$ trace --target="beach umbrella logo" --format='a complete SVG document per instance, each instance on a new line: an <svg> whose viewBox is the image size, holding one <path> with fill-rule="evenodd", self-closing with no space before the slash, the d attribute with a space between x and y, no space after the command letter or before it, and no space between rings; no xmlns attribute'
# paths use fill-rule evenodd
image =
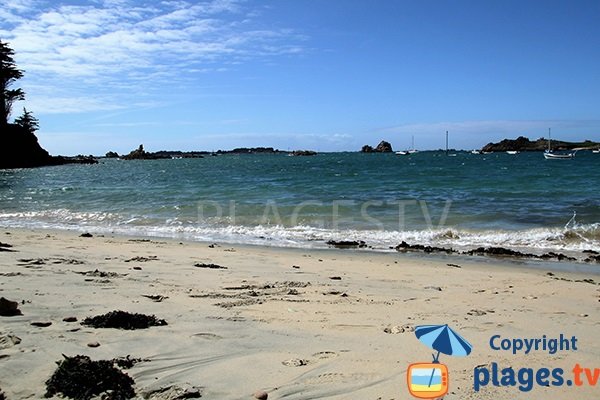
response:
<svg viewBox="0 0 600 400"><path fill-rule="evenodd" d="M407 382L409 391L412 396L423 399L434 399L443 397L448 391L449 385L449 376L447 366L439 362L440 353L452 356L466 356L470 354L472 350L472 345L446 324L444 325L424 325L415 327L415 335L419 340L430 348L438 352L432 354L433 361L428 363L414 363L410 365L407 371Z"/></svg>

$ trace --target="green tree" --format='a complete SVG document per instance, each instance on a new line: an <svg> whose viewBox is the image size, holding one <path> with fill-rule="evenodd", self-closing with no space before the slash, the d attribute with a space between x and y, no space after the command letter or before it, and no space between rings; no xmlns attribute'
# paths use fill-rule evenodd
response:
<svg viewBox="0 0 600 400"><path fill-rule="evenodd" d="M33 134L39 129L39 120L32 115L34 114L30 112L23 108L23 114L19 117L15 119L15 124L25 129L29 132Z"/></svg>
<svg viewBox="0 0 600 400"><path fill-rule="evenodd" d="M8 45L0 40L0 125L6 125L11 112L13 103L19 100L24 100L25 94L21 88L13 89L10 88L12 84L23 76L23 72L17 68L13 58L14 52Z"/></svg>

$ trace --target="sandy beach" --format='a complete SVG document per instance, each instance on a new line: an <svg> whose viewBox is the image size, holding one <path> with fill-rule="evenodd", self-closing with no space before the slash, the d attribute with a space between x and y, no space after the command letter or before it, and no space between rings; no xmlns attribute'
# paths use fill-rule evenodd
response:
<svg viewBox="0 0 600 400"><path fill-rule="evenodd" d="M450 371L449 391L444 399L596 399L599 390L589 385L544 387L534 384L530 391L519 391L518 386L496 387L491 384L474 391L474 368L496 364L503 368L564 368L566 380L576 364L589 368L600 368L599 322L600 292L597 275L529 267L492 259L435 258L416 255L349 250L307 250L103 236L80 237L80 233L7 229L0 231L0 242L13 246L0 253L0 297L19 302L20 316L0 317L0 387L8 400L44 398L46 381L64 356L86 355L95 360L129 356L145 360L124 371L134 379L137 398L172 399L185 390L197 392L207 399L250 399L257 390L265 390L271 399L410 399L405 376L410 363L431 361L431 350L419 341L412 330L418 325L449 324L474 346L468 357L440 356ZM169 324L140 330L97 329L79 324L86 318L115 310L155 315ZM577 338L577 350L518 352L491 349L490 338L557 338L561 335ZM64 322L65 317L77 317L77 322Z"/></svg>

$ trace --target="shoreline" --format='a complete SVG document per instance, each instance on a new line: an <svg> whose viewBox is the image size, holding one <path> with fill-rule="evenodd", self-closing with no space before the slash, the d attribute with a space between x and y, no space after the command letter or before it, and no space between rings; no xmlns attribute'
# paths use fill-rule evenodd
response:
<svg viewBox="0 0 600 400"><path fill-rule="evenodd" d="M592 368L600 357L600 343L596 342L599 288L594 276L578 272L555 273L487 259L460 260L456 258L334 249L293 249L247 245L225 245L175 240L112 236L79 237L80 232L1 229L0 242L13 246L0 253L0 296L18 302L23 316L0 317L0 388L10 400L42 398L45 383L63 356L86 355L96 361L128 356L144 360L125 372L134 379L138 398L165 399L168 392L195 386L206 399L250 399L256 390L265 390L271 399L409 398L406 386L406 371L410 363L430 360L431 351L417 340L412 330L419 324L449 324L473 344L473 353L467 357L442 357L452 373L448 400L481 399L553 399L590 398L596 394L593 387L570 388L536 387L526 394L513 387L486 387L475 393L473 387L473 368L495 362L516 367L554 366L570 371L575 362ZM490 337L499 334L503 337L557 337L561 333L578 336L580 352L550 355L539 351L526 355L495 351L489 347ZM169 324L140 330L97 329L80 325L81 320L115 310L154 315ZM31 326L32 322L52 323L47 327ZM65 317L76 317L78 322L64 322ZM19 343L10 342L10 337L19 337Z"/></svg>
<svg viewBox="0 0 600 400"><path fill-rule="evenodd" d="M233 241L196 240L180 237L129 234L125 233L97 231L93 230L80 229L9 227L0 226L0 236L2 231L33 232L45 232L59 235L63 234L77 236L93 232L93 237L104 238L120 238L135 241L161 241L173 244L183 243L204 245L217 244L221 246L227 246L245 248L262 248L300 253L305 252L338 252L345 253L352 252L370 254L395 255L409 259L428 260L435 262L456 262L480 265L490 264L496 267L503 266L507 268L544 270L578 274L595 275L600 275L600 265L592 262L585 262L581 259L573 260L541 259L537 258L512 256L498 256L482 254L467 254L463 251L448 254L441 250L446 249L440 247L438 251L428 252L416 250L399 251L393 248L355 247L342 248L331 245L327 245L325 240L322 240L326 247L312 247L273 245L265 243L241 243ZM573 255L577 252L566 252ZM520 250L527 251L527 247Z"/></svg>

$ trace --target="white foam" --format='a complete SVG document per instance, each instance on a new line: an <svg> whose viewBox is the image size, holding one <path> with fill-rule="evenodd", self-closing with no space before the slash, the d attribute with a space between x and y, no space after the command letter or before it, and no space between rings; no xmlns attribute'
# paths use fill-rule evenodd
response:
<svg viewBox="0 0 600 400"><path fill-rule="evenodd" d="M168 237L200 241L216 241L234 243L257 244L291 247L326 247L325 242L329 240L362 240L376 249L386 250L404 241L410 244L418 244L453 248L462 250L485 246L496 246L520 249L533 249L543 251L576 251L600 249L600 224L574 225L568 228L540 228L524 230L497 230L479 231L450 228L427 230L399 231L383 230L359 230L353 229L335 230L304 225L285 227L277 225L258 225L254 226L213 224L200 224L174 219L161 221L137 216L124 217L115 213L99 212L76 212L63 209L56 210L0 213L0 223L7 227L63 229L140 236Z"/></svg>

